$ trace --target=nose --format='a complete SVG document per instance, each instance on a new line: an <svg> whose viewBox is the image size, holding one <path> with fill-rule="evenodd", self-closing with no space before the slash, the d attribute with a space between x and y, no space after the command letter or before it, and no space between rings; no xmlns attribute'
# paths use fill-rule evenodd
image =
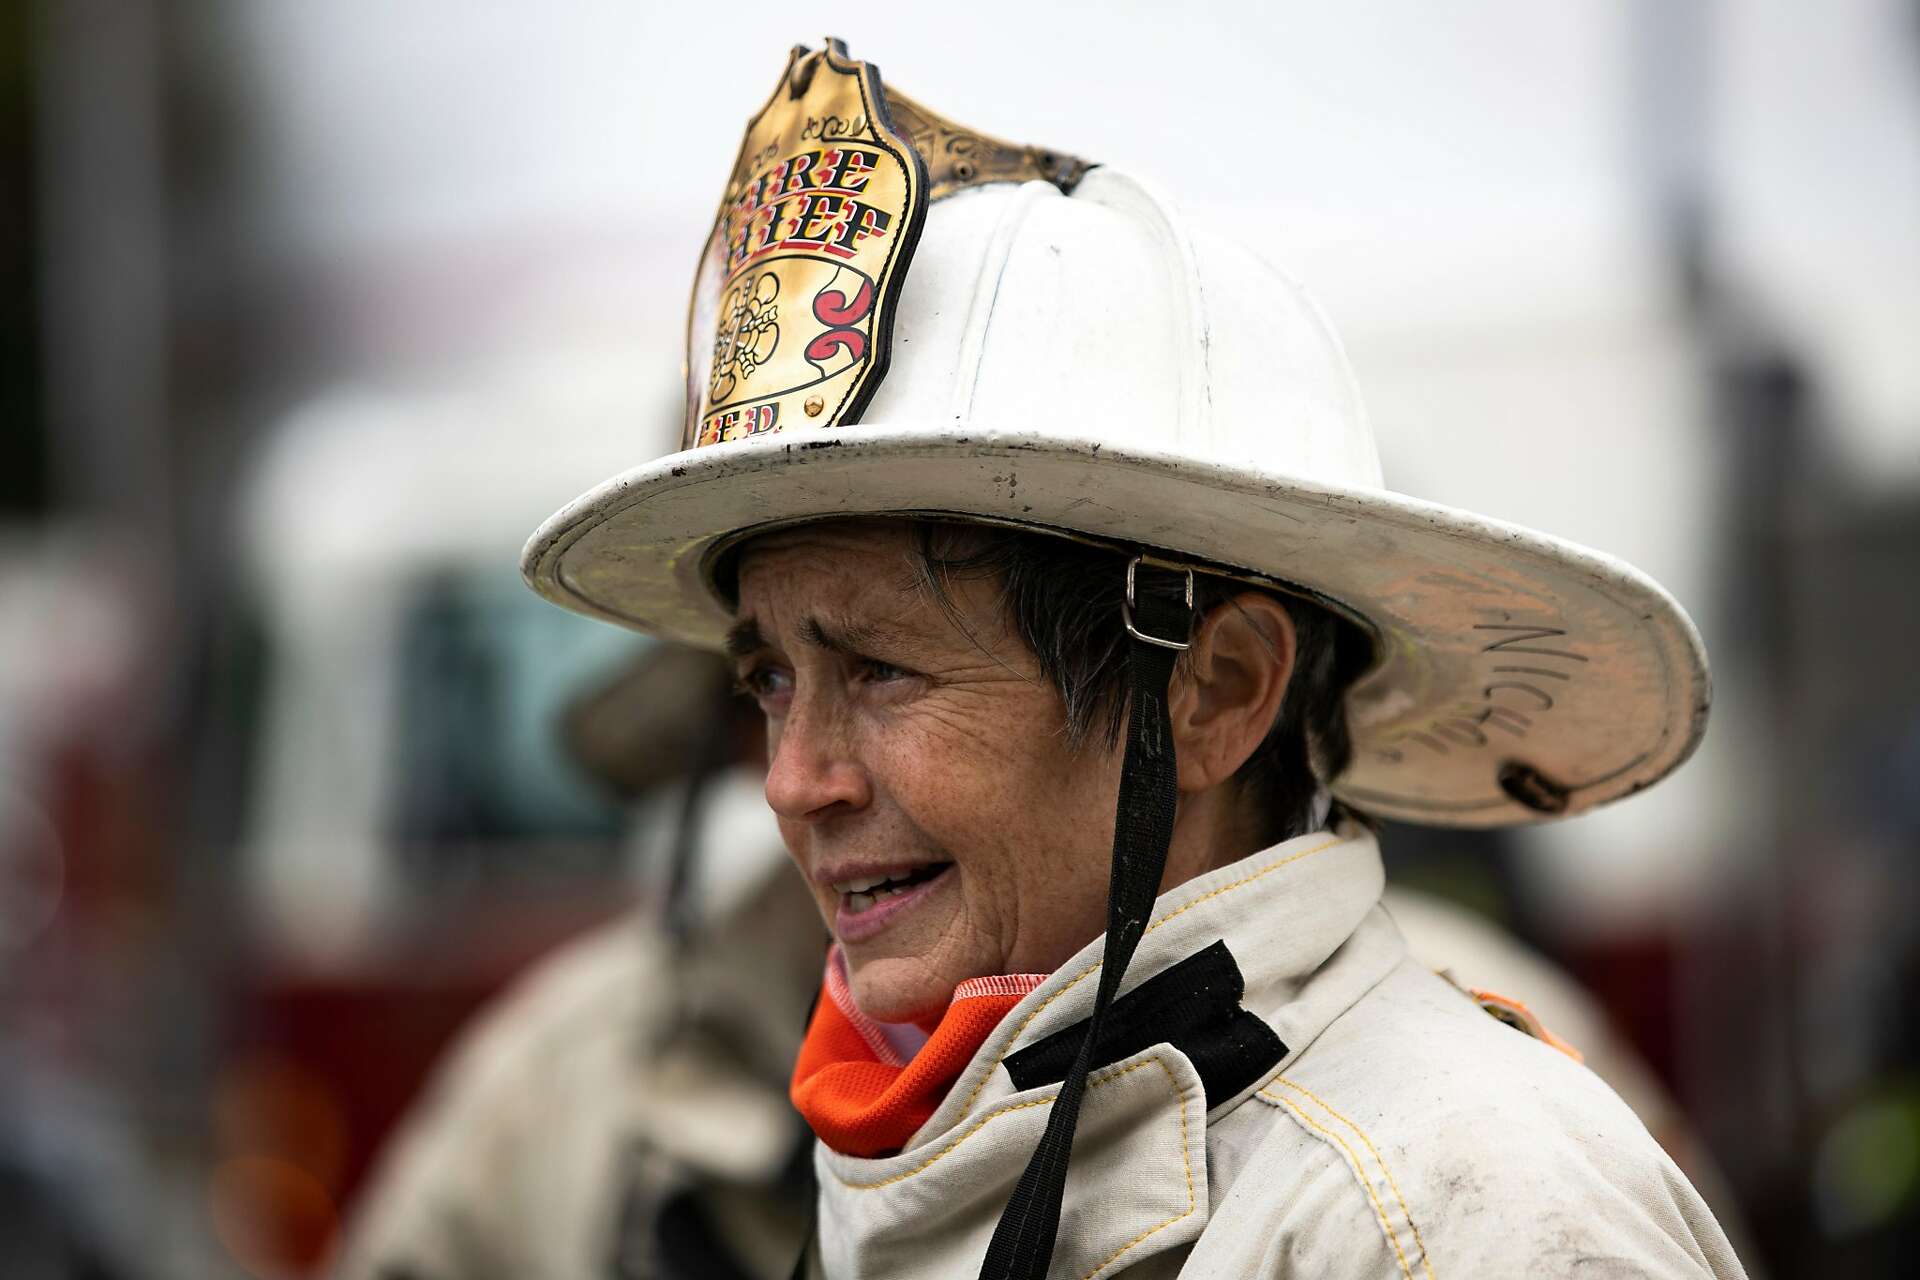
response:
<svg viewBox="0 0 1920 1280"><path fill-rule="evenodd" d="M865 809L871 801L871 779L849 744L850 737L831 710L813 699L798 698L774 735L764 792L769 806L780 818L801 821L817 821Z"/></svg>

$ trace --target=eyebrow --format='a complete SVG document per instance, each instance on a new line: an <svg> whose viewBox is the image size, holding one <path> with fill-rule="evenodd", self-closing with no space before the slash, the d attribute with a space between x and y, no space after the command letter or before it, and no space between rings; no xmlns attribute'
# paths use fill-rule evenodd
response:
<svg viewBox="0 0 1920 1280"><path fill-rule="evenodd" d="M876 648L901 644L901 633L891 628L846 620L828 622L812 614L802 622L799 632L801 639L813 646L842 655L863 656ZM735 625L725 637L725 650L729 656L738 659L769 647L756 619L746 619Z"/></svg>
<svg viewBox="0 0 1920 1280"><path fill-rule="evenodd" d="M767 647L762 633L756 620L748 619L740 622L730 629L725 639L724 646L727 656L737 659L744 657Z"/></svg>
<svg viewBox="0 0 1920 1280"><path fill-rule="evenodd" d="M883 649L896 649L906 642L906 634L893 627L844 619L832 622L823 621L818 615L807 617L801 628L802 637L810 644L846 656L864 656Z"/></svg>

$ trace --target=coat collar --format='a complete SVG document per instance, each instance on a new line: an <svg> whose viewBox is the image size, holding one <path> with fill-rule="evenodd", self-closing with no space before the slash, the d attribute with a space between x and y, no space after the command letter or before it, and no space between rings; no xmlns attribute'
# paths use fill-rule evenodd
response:
<svg viewBox="0 0 1920 1280"><path fill-rule="evenodd" d="M1114 1063L1089 1077L1053 1269L1058 1274L1101 1276L1197 1238L1208 1217L1205 1124L1237 1107L1398 962L1403 949L1390 923L1371 912L1385 883L1377 845L1369 832L1353 828L1301 836L1193 880L1160 897L1122 989L1124 994L1214 942L1225 942L1246 982L1242 1005L1265 1021L1286 1045L1286 1055L1254 1083L1228 1098L1208 1098L1193 1063L1164 1043ZM1102 955L1096 939L1023 999L985 1041L937 1110L898 1155L865 1160L815 1148L821 1187L820 1244L829 1275L973 1276L998 1215L1042 1130L1057 1084L1017 1091L1004 1060L1090 1015Z"/></svg>

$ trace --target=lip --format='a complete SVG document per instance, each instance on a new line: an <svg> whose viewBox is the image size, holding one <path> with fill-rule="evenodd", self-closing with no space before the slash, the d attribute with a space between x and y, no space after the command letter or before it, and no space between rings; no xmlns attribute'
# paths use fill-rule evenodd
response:
<svg viewBox="0 0 1920 1280"><path fill-rule="evenodd" d="M834 934L843 946L870 940L893 925L904 913L909 912L949 881L957 868L950 862L939 873L904 893L890 897L865 911L856 914L849 911L843 894L836 913ZM836 874L836 879L854 878Z"/></svg>

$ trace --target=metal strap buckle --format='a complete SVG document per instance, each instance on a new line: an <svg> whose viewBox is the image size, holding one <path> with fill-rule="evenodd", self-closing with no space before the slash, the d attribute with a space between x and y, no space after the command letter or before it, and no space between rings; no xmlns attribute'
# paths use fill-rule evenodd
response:
<svg viewBox="0 0 1920 1280"><path fill-rule="evenodd" d="M1194 601L1194 574L1190 567L1156 559L1145 555L1136 555L1127 563L1125 599L1123 605L1123 622L1128 633L1136 639L1149 644L1177 651L1186 651L1191 647L1188 641L1163 639L1144 633L1134 625L1133 610L1135 602L1135 568L1143 562L1154 566L1183 572L1185 576L1185 597L1187 608L1191 612Z"/></svg>

